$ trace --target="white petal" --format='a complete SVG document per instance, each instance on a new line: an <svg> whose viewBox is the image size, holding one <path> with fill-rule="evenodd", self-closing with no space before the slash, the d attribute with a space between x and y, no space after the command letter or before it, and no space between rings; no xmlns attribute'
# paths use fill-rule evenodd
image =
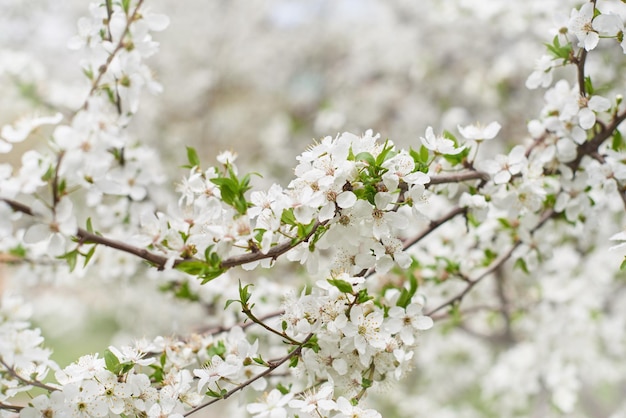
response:
<svg viewBox="0 0 626 418"><path fill-rule="evenodd" d="M336 203L342 208L350 208L356 203L357 199L356 195L351 191L346 191L339 194L336 199Z"/></svg>
<svg viewBox="0 0 626 418"><path fill-rule="evenodd" d="M427 330L433 327L434 323L432 319L430 317L426 316L420 316L413 321L413 325L416 329L421 330Z"/></svg>
<svg viewBox="0 0 626 418"><path fill-rule="evenodd" d="M50 227L46 224L35 224L28 228L28 229L24 235L24 242L29 243L35 243L40 242L49 238L51 234Z"/></svg>

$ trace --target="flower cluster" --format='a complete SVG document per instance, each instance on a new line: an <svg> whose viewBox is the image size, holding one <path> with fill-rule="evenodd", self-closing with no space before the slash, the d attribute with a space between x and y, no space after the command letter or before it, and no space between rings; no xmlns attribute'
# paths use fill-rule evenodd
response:
<svg viewBox="0 0 626 418"><path fill-rule="evenodd" d="M502 129L500 123L456 125L460 136L428 126L405 150L370 130L323 137L300 154L288 184L256 187L259 175L241 172L235 152L219 153L216 166L205 167L196 149L187 147L187 173L178 184L179 200L157 190L164 178L156 151L133 140L129 128L143 90L161 91L144 61L158 50L150 32L164 29L169 20L144 8L144 0L107 1L90 5L90 17L82 18L69 46L85 54L81 66L88 81L83 104L74 111L26 118L0 129L0 152L5 153L38 130L50 129L47 151L27 151L17 172L8 164L0 166L0 249L22 274L61 272L87 278L95 268L108 270L96 277L141 276L142 271L129 259L145 261L159 271L163 291L215 315L212 330L175 338L158 337L83 357L63 369L50 360L41 332L28 324L29 310L18 298L4 297L0 309L0 413L4 416L184 416L241 392L250 402L244 408L253 417L381 417L381 412L369 407L374 392L406 377L416 364L453 363L474 357L451 378L431 368L424 375L455 381L420 399L424 405L476 390L504 414L521 414L531 398L546 398L563 414L572 412L586 382L619 384L619 372L602 377L583 364L595 356L623 352L624 334L611 335L611 324L624 328L623 309L614 297L621 288L612 269L593 275L593 268L610 264L605 241L625 239L607 219L623 222L626 199L626 167L621 124L626 112L616 85L597 86L588 59L607 38L617 40L624 52L622 7L592 0L572 10L526 83L529 88L546 87L542 109L527 125L529 137L499 155L489 148ZM232 269L253 270L260 266L281 271L271 278L240 279L237 290L227 272ZM433 328L435 320L449 320L441 330L424 349L421 332ZM574 80L560 79L553 83L557 67L573 68ZM590 335L595 343L577 350L576 341ZM518 374L523 383L512 391L510 373ZM33 395L25 402L15 401L23 391ZM36 387L46 392L36 396L29 391ZM594 283L585 283L582 277L594 275ZM282 256L293 263L277 266ZM610 371L609 360L599 362Z"/></svg>

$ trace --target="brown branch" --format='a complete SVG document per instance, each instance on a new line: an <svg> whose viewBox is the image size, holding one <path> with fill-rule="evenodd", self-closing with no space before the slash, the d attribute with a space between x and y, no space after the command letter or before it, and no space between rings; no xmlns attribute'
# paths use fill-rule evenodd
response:
<svg viewBox="0 0 626 418"><path fill-rule="evenodd" d="M467 280L467 285L460 293L425 314L425 315L430 316L435 313L448 306L451 306L456 303L460 303L464 297L468 294L471 289L481 281L501 267L512 255L515 249L521 245L522 241L518 239L513 244L511 248L502 256L497 259L485 270L479 275L476 278ZM551 218L557 214L552 208L544 213L544 215L537 225L532 230L532 234L539 229Z"/></svg>
<svg viewBox="0 0 626 418"><path fill-rule="evenodd" d="M126 26L121 36L121 38L114 49L108 57L106 61L103 65L98 68L98 74L92 83L91 88L83 105L81 108L87 110L89 97L91 97L97 89L102 78L107 71L111 63L116 55L125 45L124 38L129 32L131 23L138 17L139 10L144 0L139 0L132 14L128 18Z"/></svg>
<svg viewBox="0 0 626 418"><path fill-rule="evenodd" d="M403 249L405 250L414 245L421 240L431 233L440 226L457 216L466 213L467 208L460 207L456 207L442 217L438 219L431 221L427 229L426 229L416 236L411 239L404 242Z"/></svg>
<svg viewBox="0 0 626 418"><path fill-rule="evenodd" d="M163 270L168 261L168 257L153 253L145 249L130 245L122 241L114 240L86 230L82 228L78 228L76 236L81 243L99 244L134 255L156 266L158 270ZM325 225L326 221L321 223L317 222L309 233L303 238L296 240L287 240L271 248L267 253L257 252L247 253L238 255L222 260L220 267L226 269L244 264L269 258L276 259L301 243L306 242L310 239L320 226ZM6 203L15 211L32 216L37 216L28 205L10 199L0 198L0 200ZM187 259L177 258L172 266L176 266L185 261L190 261Z"/></svg>
<svg viewBox="0 0 626 418"><path fill-rule="evenodd" d="M255 322L245 320L234 325L230 326L223 326L221 325L198 331L203 334L208 335L214 335L230 331L235 327L239 327L245 329L255 324ZM280 310L278 311L272 312L257 318L260 321L264 321L284 314L284 310Z"/></svg>
<svg viewBox="0 0 626 418"><path fill-rule="evenodd" d="M247 253L231 257L221 261L220 267L225 268L229 268L240 265L269 258L276 259L280 256L303 242L307 242L315 233L320 226L325 225L327 221L321 223L316 221L316 223L308 234L303 238L296 240L287 240L271 248L267 253L257 252Z"/></svg>
<svg viewBox="0 0 626 418"><path fill-rule="evenodd" d="M581 97L585 97L587 92L586 93L585 80L585 65L587 54L587 50L582 47L580 56L573 61L577 67L577 77L578 81L579 93Z"/></svg>
<svg viewBox="0 0 626 418"><path fill-rule="evenodd" d="M567 165L575 171L579 166L582 159L585 155L591 155L597 152L601 144L610 137L618 127L626 118L626 110L620 114L615 115L613 119L609 125L601 129L591 140L584 143L577 148L577 158Z"/></svg>
<svg viewBox="0 0 626 418"><path fill-rule="evenodd" d="M0 402L0 410L4 410L13 411L11 412L19 413L24 407L21 406L11 405Z"/></svg>
<svg viewBox="0 0 626 418"><path fill-rule="evenodd" d="M473 170L471 171L461 172L450 174L435 176L431 176L430 180L426 185L432 185L448 183L456 183L464 181L473 180L482 180L487 181L491 178L488 174L480 171Z"/></svg>
<svg viewBox="0 0 626 418"><path fill-rule="evenodd" d="M221 397L212 400L196 407L184 414L185 417L189 416L208 406L213 404L221 400L224 400L258 380L272 373L272 372L295 356L299 356L305 344L315 335L311 333L305 339L298 347L277 361L270 363L270 366L265 370L242 383L229 391Z"/></svg>
<svg viewBox="0 0 626 418"><path fill-rule="evenodd" d="M0 364L7 370L10 375L23 383L28 386L32 386L41 388L49 392L53 392L58 390L57 388L47 385L39 381L35 380L31 380L24 377L18 374L16 370L11 366L6 363L2 357L0 357Z"/></svg>

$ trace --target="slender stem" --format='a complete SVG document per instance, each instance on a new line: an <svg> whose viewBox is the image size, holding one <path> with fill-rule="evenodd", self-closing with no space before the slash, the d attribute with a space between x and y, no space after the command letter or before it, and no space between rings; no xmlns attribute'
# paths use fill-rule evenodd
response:
<svg viewBox="0 0 626 418"><path fill-rule="evenodd" d="M137 16L140 8L144 0L139 0L132 14L128 18L126 26L123 32L119 41L114 49L107 58L106 62L102 66L98 68L98 73L97 77L93 80L91 88L85 101L82 108L86 110L88 106L88 100L94 93L98 87L102 78L107 71L111 63L116 55L125 45L124 39L130 30L130 26Z"/></svg>
<svg viewBox="0 0 626 418"><path fill-rule="evenodd" d="M16 370L11 366L6 363L2 357L0 357L0 363L8 372L12 376L20 381L26 385L38 387L46 390L50 392L57 391L58 389L54 387L45 384L36 380L31 380L24 377L18 374Z"/></svg>
<svg viewBox="0 0 626 418"><path fill-rule="evenodd" d="M258 323L245 320L247 321L240 322L232 326L221 326L213 327L200 332L207 335L214 335L229 331L235 327L239 327L245 329ZM268 319L270 319L284 314L284 310L280 310L273 312L269 313L258 318L257 319L262 322Z"/></svg>
<svg viewBox="0 0 626 418"><path fill-rule="evenodd" d="M13 411L11 412L19 413L24 407L21 406L11 405L0 402L0 410L4 410Z"/></svg>
<svg viewBox="0 0 626 418"><path fill-rule="evenodd" d="M448 183L456 183L464 181L473 180L489 180L489 175L483 172L474 170L469 170L471 171L457 172L459 173L441 175L435 176L431 176L430 181L427 185L432 185Z"/></svg>
<svg viewBox="0 0 626 418"><path fill-rule="evenodd" d="M414 245L420 241L439 227L457 216L466 213L467 209L462 207L456 207L446 214L440 218L435 220L431 221L427 229L426 229L419 234L409 240L406 240L403 245L403 249L405 250Z"/></svg>
<svg viewBox="0 0 626 418"><path fill-rule="evenodd" d="M243 306L242 311L252 322L259 325L268 331L278 336L287 340L291 343L295 345L300 345L300 342L290 337L283 332L277 330L264 323L263 320L259 319L252 313L251 309L247 306Z"/></svg>
<svg viewBox="0 0 626 418"><path fill-rule="evenodd" d="M522 241L518 238L513 244L509 250L503 255L498 258L485 270L474 279L468 279L466 287L458 294L425 314L429 316L448 306L451 306L456 303L460 303L465 296L469 293L472 288L485 278L497 270L508 260L509 260L516 248L521 245ZM537 225L530 231L533 233L542 227L550 219L557 213L552 209L545 211L544 215Z"/></svg>
<svg viewBox="0 0 626 418"><path fill-rule="evenodd" d="M204 408L217 402L228 398L237 392L243 389L258 380L272 373L272 372L295 356L299 356L305 344L312 338L314 334L309 334L301 344L294 350L275 362L270 363L270 366L265 370L257 375L256 375L239 385L229 391L223 396L212 400L196 407L184 414L185 417L189 416L199 411Z"/></svg>

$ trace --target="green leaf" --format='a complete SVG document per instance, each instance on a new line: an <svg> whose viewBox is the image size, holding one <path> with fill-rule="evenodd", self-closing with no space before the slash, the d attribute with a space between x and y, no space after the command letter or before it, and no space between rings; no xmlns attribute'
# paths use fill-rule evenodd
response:
<svg viewBox="0 0 626 418"><path fill-rule="evenodd" d="M151 379L158 383L160 383L164 380L165 374L162 366L158 366L153 364L149 366L154 369L154 371L150 377L151 377Z"/></svg>
<svg viewBox="0 0 626 418"><path fill-rule="evenodd" d="M611 145L611 149L615 151L619 151L624 150L625 146L625 145L622 134L621 133L618 129L615 129L613 133Z"/></svg>
<svg viewBox="0 0 626 418"><path fill-rule="evenodd" d="M106 369L113 373L117 375L121 368L119 359L117 358L115 354L108 349L105 349L104 353L104 357L106 366Z"/></svg>
<svg viewBox="0 0 626 418"><path fill-rule="evenodd" d="M332 285L336 287L337 289L343 293L349 294L353 294L353 289L351 284L349 282L339 279L328 279L327 281Z"/></svg>
<svg viewBox="0 0 626 418"><path fill-rule="evenodd" d="M207 262L199 260L186 260L179 263L174 267L178 270L202 279L202 285L222 275L227 269L220 267L219 258L216 263L213 256L217 254L211 253L210 262Z"/></svg>
<svg viewBox="0 0 626 418"><path fill-rule="evenodd" d="M83 267L86 267L89 262L95 253L96 247L94 244L85 255L84 253L85 260L84 261Z"/></svg>
<svg viewBox="0 0 626 418"><path fill-rule="evenodd" d="M130 5L131 0L122 0L122 7L126 15L130 14L129 13Z"/></svg>
<svg viewBox="0 0 626 418"><path fill-rule="evenodd" d="M197 151L192 147L186 147L187 153L187 157L190 167L196 167L200 165L200 160L198 156Z"/></svg>
<svg viewBox="0 0 626 418"><path fill-rule="evenodd" d="M462 151L456 154L444 154L443 156L445 160L454 165L457 165L462 163L466 159L469 154L470 150L469 148L464 148Z"/></svg>
<svg viewBox="0 0 626 418"><path fill-rule="evenodd" d="M548 50L552 55L556 59L562 59L565 61L569 61L572 51L572 47L570 43L561 46L558 35L553 38L552 44L545 44Z"/></svg>
<svg viewBox="0 0 626 418"><path fill-rule="evenodd" d="M357 295L357 303L360 304L361 304L373 299L373 297L368 294L367 289L363 289L359 291Z"/></svg>
<svg viewBox="0 0 626 418"><path fill-rule="evenodd" d="M625 258L622 262L620 266L620 270L623 271L625 271L626 269L626 256Z"/></svg>
<svg viewBox="0 0 626 418"><path fill-rule="evenodd" d="M286 395L290 392L290 389L286 387L280 383L278 383L276 387L281 393L281 394Z"/></svg>
<svg viewBox="0 0 626 418"><path fill-rule="evenodd" d="M93 233L93 228L91 218L89 217L86 222L86 228L88 232Z"/></svg>
<svg viewBox="0 0 626 418"><path fill-rule="evenodd" d="M584 79L584 84L586 93L589 95L593 95L595 90L594 89L591 78L590 76L586 76Z"/></svg>
<svg viewBox="0 0 626 418"><path fill-rule="evenodd" d="M68 264L71 273L75 269L77 262L77 257L79 254L78 250L73 250L69 252L59 256L57 256L58 259L62 259L66 261Z"/></svg>
<svg viewBox="0 0 626 418"><path fill-rule="evenodd" d="M297 222L293 211L294 209L292 208L288 208L290 209L284 209L281 215L281 222L288 225L296 226Z"/></svg>
<svg viewBox="0 0 626 418"><path fill-rule="evenodd" d="M290 368L294 368L297 367L299 361L299 357L298 356L294 356L290 358L289 362L289 366Z"/></svg>
<svg viewBox="0 0 626 418"><path fill-rule="evenodd" d="M223 341L219 341L215 344L213 344L208 347L207 348L207 355L211 358L216 355L223 358L223 357L226 352L226 347Z"/></svg>
<svg viewBox="0 0 626 418"><path fill-rule="evenodd" d="M419 265L418 261L414 259L411 265L407 271L408 274L409 288L403 288L399 297L396 303L396 305L400 307L405 308L409 305L419 286L417 278L414 273Z"/></svg>
<svg viewBox="0 0 626 418"><path fill-rule="evenodd" d="M308 348L314 351L314 353L318 353L320 349L318 342L318 340L317 335L313 335L306 344L304 344L303 348Z"/></svg>
<svg viewBox="0 0 626 418"><path fill-rule="evenodd" d="M522 258L520 258L516 260L514 264L514 268L518 268L522 270L524 273L529 274L529 271L526 263L524 259Z"/></svg>
<svg viewBox="0 0 626 418"><path fill-rule="evenodd" d="M313 221L307 225L300 224L299 223L297 227L298 229L298 238L303 239L304 239L312 232L315 227L316 223L317 222Z"/></svg>
<svg viewBox="0 0 626 418"><path fill-rule="evenodd" d="M376 166L376 161L372 154L367 152L361 152L355 156L355 160L358 161L365 161L368 165L372 167Z"/></svg>
<svg viewBox="0 0 626 418"><path fill-rule="evenodd" d="M26 255L26 249L20 244L16 245L18 246L9 249L9 254L19 258L24 258Z"/></svg>
<svg viewBox="0 0 626 418"><path fill-rule="evenodd" d="M388 159L392 157L396 154L392 152L391 151L395 148L391 145L390 145L388 140L387 140L384 145L383 149L376 158L375 162L377 166L379 166Z"/></svg>
<svg viewBox="0 0 626 418"><path fill-rule="evenodd" d="M251 297L251 293L248 290L249 287L254 285L250 284L246 284L248 285L242 287L241 280L239 283L239 289L240 301L244 306L247 305L247 304Z"/></svg>

